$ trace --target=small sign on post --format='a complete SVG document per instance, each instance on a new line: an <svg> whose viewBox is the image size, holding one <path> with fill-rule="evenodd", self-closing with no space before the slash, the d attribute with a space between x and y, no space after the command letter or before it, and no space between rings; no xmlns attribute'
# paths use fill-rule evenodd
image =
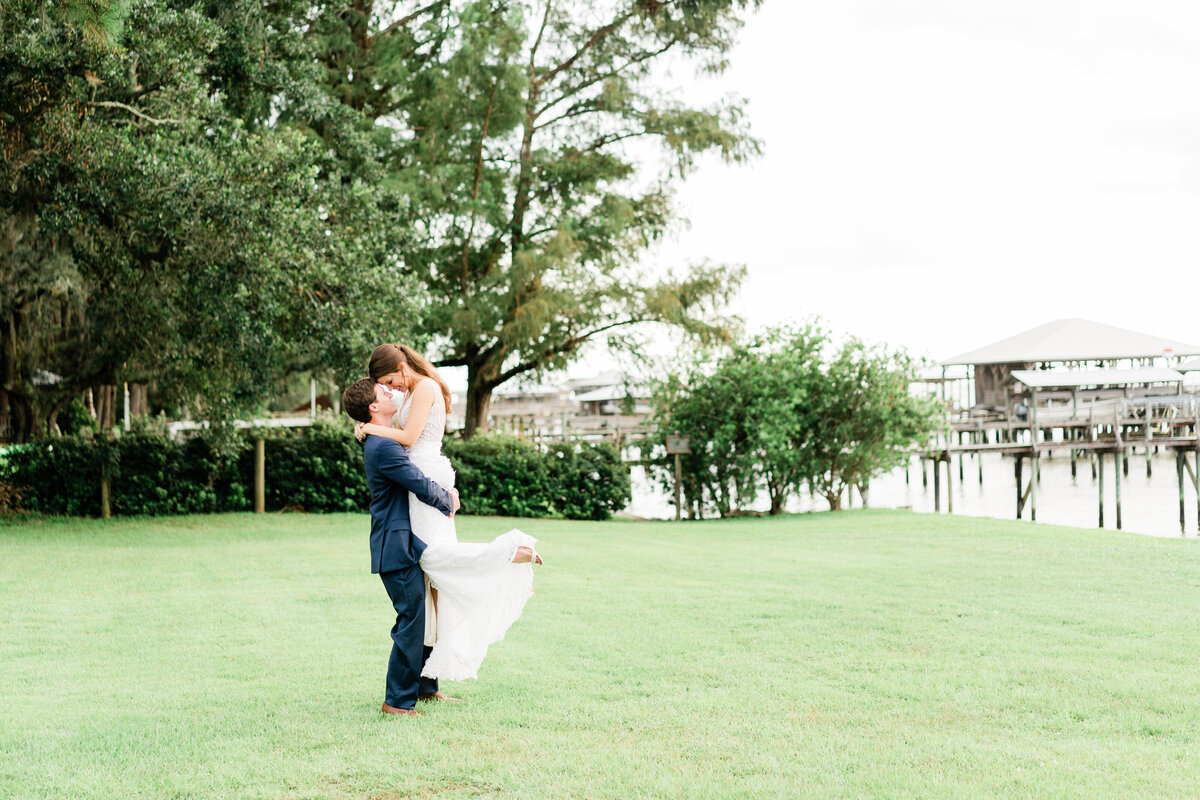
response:
<svg viewBox="0 0 1200 800"><path fill-rule="evenodd" d="M681 455L693 453L690 447L690 437L674 435L668 435L666 441L667 454L675 456L675 491L676 521L681 520Z"/></svg>

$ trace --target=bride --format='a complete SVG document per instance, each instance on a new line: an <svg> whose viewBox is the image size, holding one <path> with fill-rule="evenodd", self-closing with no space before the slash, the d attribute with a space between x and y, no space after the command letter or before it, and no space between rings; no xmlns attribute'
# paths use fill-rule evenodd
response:
<svg viewBox="0 0 1200 800"><path fill-rule="evenodd" d="M413 533L427 545L419 561L426 576L426 618L425 645L433 647L421 676L450 680L474 679L490 644L500 640L519 615L532 591L532 565L543 563L533 547L536 539L514 528L488 543L458 542L454 521L410 494L410 514ZM370 423L357 423L354 434L361 439L367 434L387 437L407 447L411 461L442 488L454 487L454 470L440 449L452 395L426 358L404 345L384 344L374 349L369 364L370 377L397 395L399 426L394 428Z"/></svg>

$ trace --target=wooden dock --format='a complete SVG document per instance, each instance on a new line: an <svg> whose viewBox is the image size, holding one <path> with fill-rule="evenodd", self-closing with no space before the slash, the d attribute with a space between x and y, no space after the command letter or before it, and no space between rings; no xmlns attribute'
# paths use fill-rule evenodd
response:
<svg viewBox="0 0 1200 800"><path fill-rule="evenodd" d="M1183 394L1175 398L1105 401L1082 408L1039 408L1031 402L1027 420L1008 417L959 418L950 420L942 440L920 452L923 483L927 484L926 461L933 465L934 510L941 511L941 465L946 464L947 513L953 513L953 465L958 456L958 481L964 481L964 455L998 454L1014 458L1015 500L1016 519L1021 519L1027 506L1030 520L1036 521L1040 458L1060 451L1070 454L1072 477L1076 476L1078 461L1086 459L1098 484L1098 526L1105 527L1105 461L1110 455L1114 466L1115 522L1118 529L1122 527L1121 477L1128 475L1130 458L1138 449L1144 454L1147 477L1151 476L1153 452L1165 450L1174 451L1178 489L1180 529L1185 532L1185 490L1189 485L1196 499L1198 532L1200 528L1200 398ZM1027 481L1024 474L1027 460L1030 468ZM982 484L982 459L977 459Z"/></svg>

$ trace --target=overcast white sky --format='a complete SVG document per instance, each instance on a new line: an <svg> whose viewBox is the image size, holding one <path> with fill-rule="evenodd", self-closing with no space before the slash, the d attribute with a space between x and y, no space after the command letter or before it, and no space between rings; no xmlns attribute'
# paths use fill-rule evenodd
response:
<svg viewBox="0 0 1200 800"><path fill-rule="evenodd" d="M834 2L769 1L746 25L728 71L719 79L693 82L688 94L699 99L732 92L748 98L752 129L765 143L765 155L749 165L727 166L710 159L680 187L679 199L692 227L657 253L662 263L706 258L747 264L749 277L734 308L755 328L821 314L834 329L939 360L1058 318L1079 317L1200 344L1200 3L1159 0L841 0Z"/></svg>
<svg viewBox="0 0 1200 800"><path fill-rule="evenodd" d="M705 259L746 264L749 276L733 308L754 329L820 314L833 329L939 360L1059 318L1080 317L1200 345L1200 3L1192 0L768 0L743 30L728 71L716 80L677 70L674 78L693 102L735 93L748 99L752 131L765 142L765 155L748 165L726 165L709 158L679 188L678 201L692 226L646 259L658 267ZM595 350L570 373L583 374L612 363Z"/></svg>

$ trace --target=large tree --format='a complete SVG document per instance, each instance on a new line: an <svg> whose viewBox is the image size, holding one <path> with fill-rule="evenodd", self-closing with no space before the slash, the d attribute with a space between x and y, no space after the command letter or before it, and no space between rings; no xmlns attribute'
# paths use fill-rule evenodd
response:
<svg viewBox="0 0 1200 800"><path fill-rule="evenodd" d="M261 34L272 27L249 3L183 7L157 0L118 4L30 2L0 6L0 252L0 385L8 395L18 441L50 433L58 410L84 389L125 381L157 381L160 397L217 417L244 412L270 396L289 370L341 364L339 378L362 356L389 311L403 319L415 301L397 303L386 291L398 271L394 194L381 190L365 167L351 172L314 138L293 126L264 124L274 98L288 96L313 119L346 119L315 84L316 71L299 35L285 25L273 38ZM343 140L354 141L353 125L342 121Z"/></svg>
<svg viewBox="0 0 1200 800"><path fill-rule="evenodd" d="M643 323L666 323L702 338L724 338L731 326L718 312L740 282L740 269L708 264L654 275L642 263L648 247L677 220L671 204L671 183L688 172L697 153L711 150L732 161L753 155L758 146L744 128L738 100L702 110L680 102L660 86L665 62L719 73L743 15L761 0L629 0L587 3L558 0L448 0L387 4L358 0L322 6L308 32L321 57L330 94L370 121L381 158L407 198L396 219L412 236L402 253L408 273L424 283L432 300L423 316L424 327L440 347L440 366L464 366L468 373L466 435L485 429L492 391L518 375L565 366L586 342L602 336L615 337Z"/></svg>

